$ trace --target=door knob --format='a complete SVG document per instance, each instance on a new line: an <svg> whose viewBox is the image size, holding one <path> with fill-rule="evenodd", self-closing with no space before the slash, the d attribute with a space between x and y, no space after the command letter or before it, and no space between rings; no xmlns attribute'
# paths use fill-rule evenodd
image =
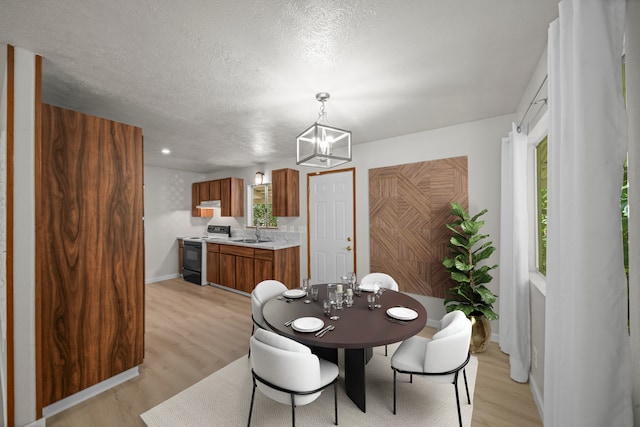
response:
<svg viewBox="0 0 640 427"><path fill-rule="evenodd" d="M348 236L347 241L349 241L350 243L351 239L350 236L349 238Z"/></svg>
<svg viewBox="0 0 640 427"><path fill-rule="evenodd" d="M346 250L347 248L347 251L351 251L352 250L351 246L347 246Z"/></svg>

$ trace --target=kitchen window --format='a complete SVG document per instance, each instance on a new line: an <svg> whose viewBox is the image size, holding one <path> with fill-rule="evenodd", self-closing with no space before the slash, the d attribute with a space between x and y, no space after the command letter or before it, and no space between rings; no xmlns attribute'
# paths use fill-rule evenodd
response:
<svg viewBox="0 0 640 427"><path fill-rule="evenodd" d="M271 183L267 184L251 185L249 193L251 199L250 202L251 209L248 224L250 226L256 226L278 228L278 218L272 215L272 206L271 199L272 195L271 188Z"/></svg>

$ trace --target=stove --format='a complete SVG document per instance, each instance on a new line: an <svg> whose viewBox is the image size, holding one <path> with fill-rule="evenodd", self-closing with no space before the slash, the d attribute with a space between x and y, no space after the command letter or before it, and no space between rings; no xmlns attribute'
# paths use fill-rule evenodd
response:
<svg viewBox="0 0 640 427"><path fill-rule="evenodd" d="M230 226L209 225L207 228L207 236L200 236L188 237L183 239L184 244L183 261L183 278L188 281L200 285L207 285L208 283L206 276L207 267L206 263L207 255L207 250L206 245L207 241L216 240L230 240Z"/></svg>

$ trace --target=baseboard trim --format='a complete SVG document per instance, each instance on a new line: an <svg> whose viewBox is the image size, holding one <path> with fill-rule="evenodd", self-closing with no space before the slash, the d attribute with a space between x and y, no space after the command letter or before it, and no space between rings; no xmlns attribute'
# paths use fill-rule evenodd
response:
<svg viewBox="0 0 640 427"><path fill-rule="evenodd" d="M81 391L43 408L43 416L45 419L65 410L101 393L131 379L139 375L139 368L137 366L121 373Z"/></svg>
<svg viewBox="0 0 640 427"><path fill-rule="evenodd" d="M543 398L538 387L536 381L530 373L529 380L530 386L541 420L544 420L544 403Z"/></svg>
<svg viewBox="0 0 640 427"><path fill-rule="evenodd" d="M172 279L177 278L182 276L179 274L170 274L172 275L168 275L154 278L149 278L145 280L145 284L149 284Z"/></svg>

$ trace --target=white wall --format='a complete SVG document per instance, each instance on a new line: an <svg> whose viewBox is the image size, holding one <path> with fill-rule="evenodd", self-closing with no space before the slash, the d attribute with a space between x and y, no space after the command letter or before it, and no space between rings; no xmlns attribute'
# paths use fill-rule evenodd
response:
<svg viewBox="0 0 640 427"><path fill-rule="evenodd" d="M199 218L191 216L191 183L206 180L205 175L172 169L168 169L150 166L144 166L144 174L145 248L145 282L149 283L176 277L178 276L178 248L177 237L183 237L204 235L209 218Z"/></svg>
<svg viewBox="0 0 640 427"><path fill-rule="evenodd" d="M14 215L14 276L15 380L15 424L19 426L28 424L35 420L35 242L35 237L34 142L35 124L34 109L35 89L35 55L23 49L15 48L15 125L14 132L15 151L14 160L15 168L14 179L15 197L13 209Z"/></svg>

